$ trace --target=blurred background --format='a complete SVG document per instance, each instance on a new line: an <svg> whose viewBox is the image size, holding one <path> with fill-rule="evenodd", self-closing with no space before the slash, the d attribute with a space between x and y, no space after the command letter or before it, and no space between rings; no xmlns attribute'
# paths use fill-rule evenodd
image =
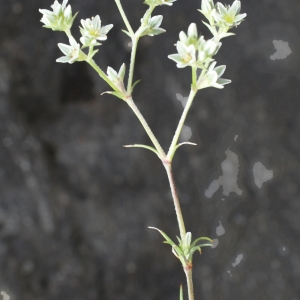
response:
<svg viewBox="0 0 300 300"><path fill-rule="evenodd" d="M178 299L179 285L186 282L180 263L158 233L147 228L153 226L160 228L173 238L178 234L175 212L164 167L154 154L143 149L124 149L122 145L150 142L135 116L124 102L107 94L99 96L109 88L86 63L58 64L54 60L62 55L56 43L68 41L63 33L42 28L40 8L50 9L53 0L0 0L0 290L10 295L12 300L120 300L141 299L145 300ZM233 81L222 90L208 89L198 92L180 140L194 142L198 145L179 148L174 160L174 172L187 228L195 236L209 236L215 240L214 249L204 248L203 255L194 255L194 279L196 300L244 299L300 300L300 295L300 98L300 37L299 0L243 0L242 11L248 14L246 21L234 30L236 36L226 38L216 58L218 65L224 64L228 67L223 77ZM176 52L174 45L181 30L186 31L191 22L196 22L199 31L207 38L212 37L201 21L204 17L197 11L201 5L201 0L177 0L172 7L164 6L156 9L154 14L164 14L163 26L168 32L159 36L142 38L138 49L135 79L142 79L134 91L135 101L164 148L168 148L188 94L191 80L188 68L180 69L166 56ZM128 65L130 53L129 38L120 31L125 28L113 0L69 0L74 12L80 11L73 28L74 36L78 38L80 20L99 14L104 24L115 24L94 60L105 70L109 66L118 69L124 61ZM147 7L139 0L122 0L133 29L137 28Z"/></svg>

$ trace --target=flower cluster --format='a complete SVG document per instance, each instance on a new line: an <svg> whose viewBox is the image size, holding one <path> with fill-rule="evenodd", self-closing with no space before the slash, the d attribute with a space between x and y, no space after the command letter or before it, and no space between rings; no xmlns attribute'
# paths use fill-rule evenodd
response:
<svg viewBox="0 0 300 300"><path fill-rule="evenodd" d="M97 41L103 41L107 39L106 35L113 26L112 24L111 24L101 27L101 20L99 14L95 17L86 19L87 20L81 20L82 27L80 27L80 31L82 35L80 39L81 43L83 44L83 48L91 46L95 46L102 45Z"/></svg>
<svg viewBox="0 0 300 300"><path fill-rule="evenodd" d="M221 66L215 67L216 63L213 58L222 45L220 41L223 38L234 34L227 31L235 26L239 25L246 16L246 14L240 14L241 6L240 1L235 0L231 6L225 6L220 3L214 4L213 0L202 0L201 8L199 11L208 19L209 23L203 22L210 30L214 37L206 41L203 36L198 37L197 27L193 22L189 27L187 33L182 31L179 35L179 40L176 44L177 52L179 53L169 55L168 57L176 62L178 68L183 68L188 66L193 69L193 85L195 89L202 89L211 86L219 89L224 87L224 85L230 83L230 80L220 78L223 73L224 73L226 66ZM197 68L202 69L201 75L197 78Z"/></svg>
<svg viewBox="0 0 300 300"><path fill-rule="evenodd" d="M189 26L187 34L182 31L179 35L179 40L176 44L176 46L178 53L169 55L168 57L176 62L178 68L183 68L188 66L193 67L201 68L205 68L205 63L212 61L212 57L216 54L221 46L221 42L217 42L213 39L205 40L203 36L198 37L197 26L193 23Z"/></svg>
<svg viewBox="0 0 300 300"><path fill-rule="evenodd" d="M69 31L77 14L77 12L73 17L72 14L72 10L70 5L66 6L68 1L69 0L63 0L63 4L60 4L55 0L54 4L50 6L53 10L54 11L50 11L46 9L39 9L39 10L43 15L41 21L41 22L45 24L44 27L52 29L54 31L65 31L65 32Z"/></svg>
<svg viewBox="0 0 300 300"><path fill-rule="evenodd" d="M232 33L228 33L228 30L239 25L243 20L246 16L246 13L240 14L241 7L241 3L239 0L235 0L231 6L229 5L224 6L223 4L218 2L215 6L213 0L202 0L201 10L199 10L207 19L210 24L203 22L209 29L216 39L221 40L219 39L223 38L234 34Z"/></svg>

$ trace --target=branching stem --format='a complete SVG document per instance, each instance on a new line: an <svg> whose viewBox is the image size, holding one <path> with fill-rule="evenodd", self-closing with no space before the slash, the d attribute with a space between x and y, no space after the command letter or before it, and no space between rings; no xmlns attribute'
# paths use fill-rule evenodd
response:
<svg viewBox="0 0 300 300"><path fill-rule="evenodd" d="M128 98L127 98L126 102L135 114L141 123L146 132L151 140L156 149L159 154L161 159L163 159L167 156L166 155L160 144L156 138L148 124L139 110L135 104L131 96Z"/></svg>
<svg viewBox="0 0 300 300"><path fill-rule="evenodd" d="M134 34L134 31L133 31L131 26L126 15L122 6L120 0L115 0L116 4L118 8L122 18L125 24L127 29L131 36L135 35Z"/></svg>

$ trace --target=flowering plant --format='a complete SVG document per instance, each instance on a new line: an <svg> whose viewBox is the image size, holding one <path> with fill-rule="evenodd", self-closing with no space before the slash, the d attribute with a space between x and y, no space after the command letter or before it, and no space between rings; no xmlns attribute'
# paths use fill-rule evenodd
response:
<svg viewBox="0 0 300 300"><path fill-rule="evenodd" d="M53 30L65 32L69 39L69 45L60 43L57 45L65 56L58 58L56 62L67 63L73 63L79 61L86 61L112 89L109 93L125 101L135 114L141 123L152 142L153 146L137 144L125 146L129 147L140 147L153 151L161 161L166 170L170 185L179 228L178 244L174 242L168 235L161 230L153 227L148 227L157 230L164 238L166 243L171 245L173 254L180 260L186 275L189 300L194 300L194 294L192 274L192 260L194 252L199 251L201 254L201 248L205 246L212 246L213 241L207 237L202 237L192 240L192 233L186 231L172 170L172 161L176 151L183 144L196 144L190 143L178 143L179 137L190 108L198 90L210 87L221 89L232 81L221 78L226 69L224 65L216 66L215 56L218 52L222 44L219 40L234 34L228 31L239 25L247 14L240 14L241 5L240 1L235 0L231 6L225 6L221 3L214 4L213 0L202 0L200 12L205 16L209 23L203 22L209 29L213 37L207 40L199 34L195 23L190 24L186 34L183 30L179 34L179 39L176 44L177 53L167 56L176 63L178 68L191 67L191 86L190 93L167 154L163 149L134 102L132 93L135 85L138 81L133 83L136 53L139 39L145 35L152 36L164 33L165 29L159 28L163 20L163 15L151 16L155 8L162 5L172 6L176 0L147 0L143 2L149 6L141 20L141 25L135 32L132 28L121 5L121 0L114 0L126 26L125 33L131 38L132 44L131 56L128 74L127 87L124 81L126 70L125 63L121 66L119 72L108 66L106 74L95 62L92 57L99 51L93 49L101 45L100 41L105 41L109 32L113 26L112 24L103 26L99 15L85 20L81 20L80 37L81 46L71 34L71 28L76 15L72 15L71 5L67 5L68 0L64 0L61 5L56 0L52 6L53 11L41 9L42 17L41 21L45 27ZM181 288L180 293L180 299L183 299L183 293Z"/></svg>

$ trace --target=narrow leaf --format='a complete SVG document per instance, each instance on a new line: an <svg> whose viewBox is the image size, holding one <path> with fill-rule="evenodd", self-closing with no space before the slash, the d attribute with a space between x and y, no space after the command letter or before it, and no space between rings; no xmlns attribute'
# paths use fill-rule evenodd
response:
<svg viewBox="0 0 300 300"><path fill-rule="evenodd" d="M191 247L191 248L195 246L196 246L197 242L201 240L206 240L211 242L212 244L213 242L213 240L207 237L201 237L196 239L192 242Z"/></svg>
<svg viewBox="0 0 300 300"><path fill-rule="evenodd" d="M142 79L135 81L133 85L132 84L131 93L135 87L141 80Z"/></svg>
<svg viewBox="0 0 300 300"><path fill-rule="evenodd" d="M156 149L150 146L145 145L141 144L134 144L132 145L124 145L123 147L127 148L131 148L135 147L144 148L149 150L153 152L159 156L159 154Z"/></svg>
<svg viewBox="0 0 300 300"><path fill-rule="evenodd" d="M148 228L157 230L166 240L168 242L173 246L173 245L177 247L175 243L162 231L157 228L153 227L148 227Z"/></svg>
<svg viewBox="0 0 300 300"><path fill-rule="evenodd" d="M131 37L130 33L128 31L124 30L122 30L124 33L130 37Z"/></svg>
<svg viewBox="0 0 300 300"><path fill-rule="evenodd" d="M100 95L106 94L110 94L115 96L123 100L124 100L124 95L118 92L112 91L107 91L105 92L104 92Z"/></svg>

